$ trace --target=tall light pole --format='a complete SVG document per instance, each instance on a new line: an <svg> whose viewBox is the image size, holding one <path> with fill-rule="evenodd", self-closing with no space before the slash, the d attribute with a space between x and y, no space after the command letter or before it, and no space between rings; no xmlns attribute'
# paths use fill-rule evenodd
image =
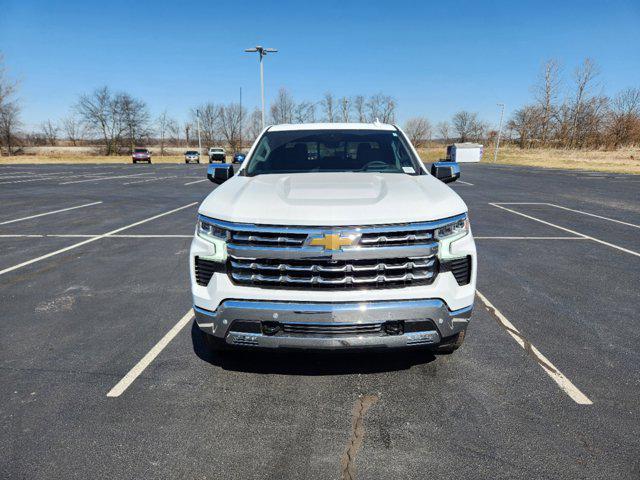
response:
<svg viewBox="0 0 640 480"><path fill-rule="evenodd" d="M496 105L501 107L501 113L497 138L494 156L494 162L498 161L497 160L499 146L500 142L502 125L503 121L503 117L505 105L504 103L499 103Z"/></svg>
<svg viewBox="0 0 640 480"><path fill-rule="evenodd" d="M257 46L253 48L245 49L245 52L258 52L259 54L260 75L261 89L261 102L262 106L261 115L262 127L264 130L265 124L265 107L264 84L264 80L263 57L270 53L275 53L279 50L271 48L265 48L261 46Z"/></svg>

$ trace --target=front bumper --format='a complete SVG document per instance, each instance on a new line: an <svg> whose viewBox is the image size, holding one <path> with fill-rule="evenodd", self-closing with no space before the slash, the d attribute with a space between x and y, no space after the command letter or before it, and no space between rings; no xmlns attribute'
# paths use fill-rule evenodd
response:
<svg viewBox="0 0 640 480"><path fill-rule="evenodd" d="M466 329L472 310L472 306L453 311L449 310L444 302L438 299L358 302L340 303L307 303L229 300L223 301L214 312L194 306L194 311L197 324L206 333L224 339L228 344L270 348L289 348L332 349L375 347L408 347L422 345L436 345L444 338L452 336ZM378 333L357 334L327 333L332 330L364 328L383 325ZM388 323L403 322L402 334L388 334L383 326ZM266 333L262 325L279 326L276 332ZM295 326L296 331L306 331L308 333L287 333L285 326ZM242 329L237 330L234 321L242 321Z"/></svg>

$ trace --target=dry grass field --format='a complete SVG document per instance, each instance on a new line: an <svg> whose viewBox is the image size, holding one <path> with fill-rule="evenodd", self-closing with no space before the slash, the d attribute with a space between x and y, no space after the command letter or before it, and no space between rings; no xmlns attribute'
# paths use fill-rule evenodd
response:
<svg viewBox="0 0 640 480"><path fill-rule="evenodd" d="M587 170L604 172L640 174L640 148L624 149L610 151L598 150L533 149L522 149L512 146L500 147L498 158L494 161L493 148L485 148L482 162L501 164L579 170ZM419 153L424 163L430 163L445 157L445 147L439 146L419 149Z"/></svg>
<svg viewBox="0 0 640 480"><path fill-rule="evenodd" d="M482 163L491 163L552 168L586 170L605 172L640 174L640 148L631 148L610 151L600 150L527 149L521 149L511 146L501 147L497 161L493 157L493 148L486 147ZM0 156L0 164L116 164L131 163L131 157L127 155L115 156L104 156L96 155L93 149L85 147L33 147L25 149L25 155L9 156ZM153 154L152 163L182 163L184 159L183 154L186 148L168 148L165 155L161 156L158 148L151 148ZM430 163L445 157L445 147L440 145L435 147L419 148L419 153L424 163ZM207 162L206 153L202 155L201 161Z"/></svg>

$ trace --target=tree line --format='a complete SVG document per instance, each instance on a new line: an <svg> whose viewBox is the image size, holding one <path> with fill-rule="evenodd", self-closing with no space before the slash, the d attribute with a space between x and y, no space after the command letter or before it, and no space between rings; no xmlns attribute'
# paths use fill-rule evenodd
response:
<svg viewBox="0 0 640 480"><path fill-rule="evenodd" d="M125 92L116 92L105 86L79 96L68 116L57 121L46 120L35 130L26 132L22 129L20 105L16 98L18 83L8 77L0 55L0 146L11 155L22 146L65 145L94 145L108 155L128 153L137 146L153 144L159 146L162 155L167 147L195 147L199 132L203 147L226 143L232 150L238 150L256 138L261 130L261 110L248 111L238 103L222 104L207 102L190 109L187 120L180 123L165 110L153 118L146 102ZM566 148L614 148L640 144L640 89L630 87L609 98L602 94L597 64L587 58L566 79L558 61L550 60L545 63L532 87L532 101L514 111L504 124L503 139L525 148L545 147ZM373 95L338 96L326 91L319 100L296 100L284 86L275 95L268 109L268 123L353 122L395 123L397 103L394 98L381 92ZM425 116L410 117L404 124L404 130L416 146L424 146L435 138L448 143L454 141L493 142L498 133L496 128L479 117L478 113L464 110L454 114L451 119L434 124Z"/></svg>

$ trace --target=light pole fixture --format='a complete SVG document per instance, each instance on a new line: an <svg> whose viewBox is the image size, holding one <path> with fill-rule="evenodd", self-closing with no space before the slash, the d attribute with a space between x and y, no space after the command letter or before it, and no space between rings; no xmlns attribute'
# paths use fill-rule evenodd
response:
<svg viewBox="0 0 640 480"><path fill-rule="evenodd" d="M262 106L261 113L262 127L264 130L265 124L265 107L264 84L264 80L263 57L270 53L275 53L279 50L271 48L265 48L261 46L257 46L253 48L245 49L245 52L258 52L259 56L260 73L261 93L261 102Z"/></svg>
<svg viewBox="0 0 640 480"><path fill-rule="evenodd" d="M501 113L500 118L499 127L497 135L497 139L495 148L494 157L494 162L498 161L497 160L499 146L500 142L501 134L505 104L503 103L499 103L496 105L501 107Z"/></svg>

